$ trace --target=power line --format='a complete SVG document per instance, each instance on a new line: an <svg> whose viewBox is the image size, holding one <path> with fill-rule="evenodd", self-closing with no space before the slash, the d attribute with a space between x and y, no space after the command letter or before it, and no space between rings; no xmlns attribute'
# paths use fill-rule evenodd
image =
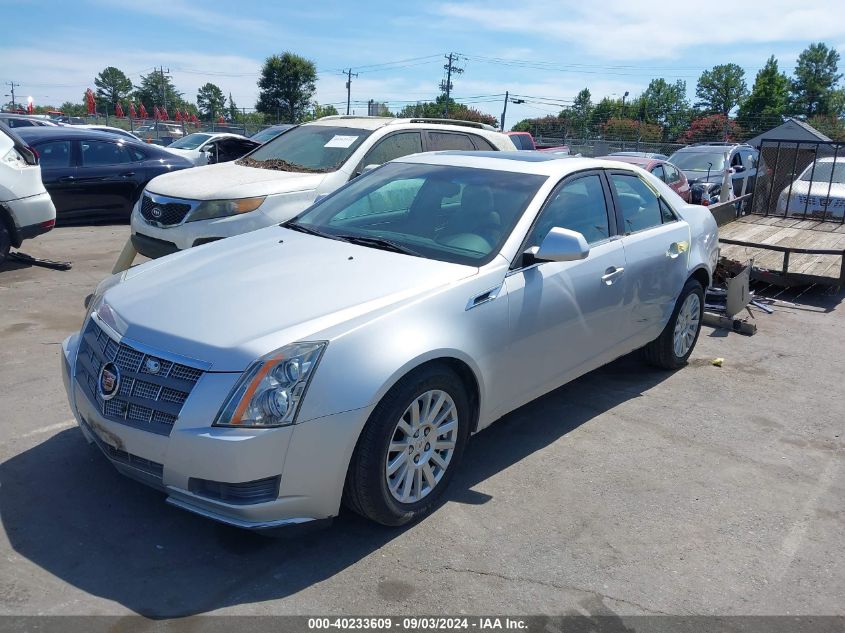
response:
<svg viewBox="0 0 845 633"><path fill-rule="evenodd" d="M13 81L10 81L5 83L11 87L11 95L10 93L11 98L12 108L13 110L17 109L15 99L15 88L20 86L20 84Z"/></svg>

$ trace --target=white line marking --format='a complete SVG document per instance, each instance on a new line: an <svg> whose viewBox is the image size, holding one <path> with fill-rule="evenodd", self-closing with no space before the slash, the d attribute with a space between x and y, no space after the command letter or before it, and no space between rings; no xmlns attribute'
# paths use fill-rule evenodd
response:
<svg viewBox="0 0 845 633"><path fill-rule="evenodd" d="M18 439L22 439L56 431L76 426L76 421L72 419L32 430L18 437Z"/></svg>

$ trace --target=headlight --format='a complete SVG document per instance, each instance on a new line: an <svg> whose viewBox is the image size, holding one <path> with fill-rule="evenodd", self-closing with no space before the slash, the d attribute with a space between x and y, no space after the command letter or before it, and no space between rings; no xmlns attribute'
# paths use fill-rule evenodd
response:
<svg viewBox="0 0 845 633"><path fill-rule="evenodd" d="M265 200L266 196L254 197L237 199L205 201L196 207L189 215L186 221L193 221L217 218L231 216L250 212L256 210Z"/></svg>
<svg viewBox="0 0 845 633"><path fill-rule="evenodd" d="M93 311L97 309L102 301L104 295L106 291L122 282L126 276L127 270L123 272L111 275L100 282L92 294L87 296L85 299L86 312L84 321L86 321Z"/></svg>
<svg viewBox="0 0 845 633"><path fill-rule="evenodd" d="M326 342L304 342L288 345L258 360L247 369L230 394L214 421L213 426L249 427L254 428L283 426L295 423L297 412L313 373L327 344Z"/></svg>

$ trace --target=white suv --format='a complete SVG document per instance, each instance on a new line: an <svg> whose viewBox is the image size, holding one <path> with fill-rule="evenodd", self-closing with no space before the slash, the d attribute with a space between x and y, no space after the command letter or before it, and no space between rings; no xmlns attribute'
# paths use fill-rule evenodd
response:
<svg viewBox="0 0 845 633"><path fill-rule="evenodd" d="M295 128L270 141L238 161L208 166L160 176L151 181L136 205L131 216L132 243L140 254L154 258L205 243L244 233L287 220L310 206L317 197L329 194L366 170L402 156L428 151L447 150L499 151L516 149L509 137L484 124L449 120L376 117L330 116Z"/></svg>
<svg viewBox="0 0 845 633"><path fill-rule="evenodd" d="M54 205L42 182L37 153L26 145L24 141L7 127L0 122L0 265L6 259L12 246L18 248L23 241L50 230L55 226L56 213Z"/></svg>

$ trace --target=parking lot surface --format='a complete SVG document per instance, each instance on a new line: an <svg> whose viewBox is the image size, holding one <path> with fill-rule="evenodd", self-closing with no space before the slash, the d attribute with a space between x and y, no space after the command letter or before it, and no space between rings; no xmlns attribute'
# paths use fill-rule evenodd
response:
<svg viewBox="0 0 845 633"><path fill-rule="evenodd" d="M210 613L253 614L594 614L845 614L843 415L845 408L845 318L841 294L805 293L795 306L779 305L771 316L757 312L758 333L750 338L705 327L688 367L675 373L652 370L633 357L623 358L512 413L472 439L442 507L420 523L398 530L371 524L345 510L329 529L296 538L272 539L225 527L165 505L163 495L120 476L74 426L60 378L60 341L82 324L83 299L110 270L129 232L126 226L60 228L24 246L29 254L74 262L72 271L60 272L8 262L0 273L0 614L141 614L158 617ZM724 357L722 368L710 362Z"/></svg>

